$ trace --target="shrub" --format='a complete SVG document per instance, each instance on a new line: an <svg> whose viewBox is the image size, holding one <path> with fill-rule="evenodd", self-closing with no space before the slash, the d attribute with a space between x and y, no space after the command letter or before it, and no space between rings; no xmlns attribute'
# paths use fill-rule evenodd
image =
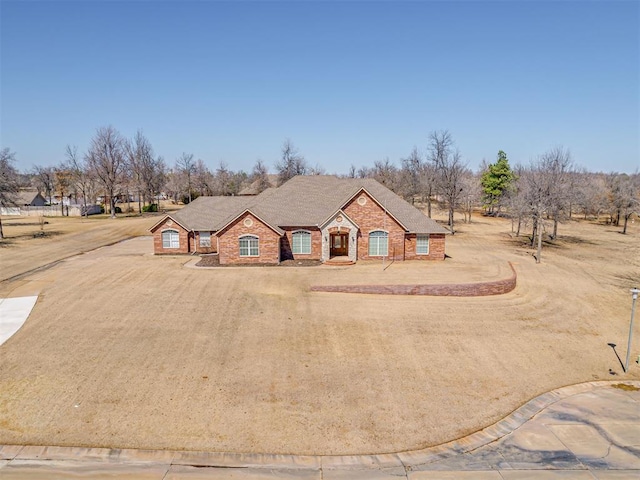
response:
<svg viewBox="0 0 640 480"><path fill-rule="evenodd" d="M155 204L151 204L143 206L142 211L146 213L147 212L158 212L158 205L154 203Z"/></svg>

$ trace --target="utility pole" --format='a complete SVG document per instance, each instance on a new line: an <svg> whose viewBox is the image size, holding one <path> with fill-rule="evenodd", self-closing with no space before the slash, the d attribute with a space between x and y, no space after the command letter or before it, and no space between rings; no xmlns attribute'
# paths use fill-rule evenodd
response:
<svg viewBox="0 0 640 480"><path fill-rule="evenodd" d="M640 293L640 289L634 287L630 291L632 294L632 306L630 324L629 334L625 365L624 371L627 372L629 363L631 346L632 338L635 309L636 302L638 298L638 294Z"/></svg>

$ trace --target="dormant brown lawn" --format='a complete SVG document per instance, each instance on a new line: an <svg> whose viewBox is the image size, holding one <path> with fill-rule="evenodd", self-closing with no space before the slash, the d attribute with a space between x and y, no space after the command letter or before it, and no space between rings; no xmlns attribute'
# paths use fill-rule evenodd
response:
<svg viewBox="0 0 640 480"><path fill-rule="evenodd" d="M626 375L609 343L625 358L631 299L628 289L640 280L640 230L636 222L625 237L615 227L573 221L560 226L561 239L543 250L543 264L536 265L529 249L511 237L509 220L481 218L447 239L447 261L395 263L384 271L381 263L360 263L352 267L283 267L196 269L183 267L190 257L153 257L151 238L143 237L75 256L49 268L0 285L0 297L36 289L41 297L24 327L0 349L0 443L14 443L311 454L381 453L418 448L451 440L491 424L536 395L560 386L597 379L640 378L640 368L634 363ZM513 262L519 276L516 290L500 297L450 298L355 295L308 292L313 284L467 282L499 279L511 275L507 262ZM30 241L0 251L2 264L19 271L17 255L45 257L46 251L93 231L94 226L54 238ZM142 231L156 219L102 220L105 229L130 223L132 232ZM640 353L640 331L635 331L634 356Z"/></svg>

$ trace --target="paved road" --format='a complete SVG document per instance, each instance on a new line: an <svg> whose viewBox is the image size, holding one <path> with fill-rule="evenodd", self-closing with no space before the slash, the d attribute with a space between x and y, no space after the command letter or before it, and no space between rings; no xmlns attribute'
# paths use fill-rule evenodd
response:
<svg viewBox="0 0 640 480"><path fill-rule="evenodd" d="M184 480L211 479L264 480L277 478L293 480L383 480L387 479L432 480L456 479L501 480L549 479L586 480L640 479L640 381L621 381L617 382L595 382L565 387L539 396L496 424L462 439L443 445L418 451L366 456L308 456L98 449L62 447L0 446L0 476L1 480L22 479L115 479Z"/></svg>

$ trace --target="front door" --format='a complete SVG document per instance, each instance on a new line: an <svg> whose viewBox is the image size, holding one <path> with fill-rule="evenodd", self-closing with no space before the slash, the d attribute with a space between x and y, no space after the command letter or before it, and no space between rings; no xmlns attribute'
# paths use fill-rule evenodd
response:
<svg viewBox="0 0 640 480"><path fill-rule="evenodd" d="M348 256L348 241L349 233L337 233L331 234L330 257L341 256Z"/></svg>

